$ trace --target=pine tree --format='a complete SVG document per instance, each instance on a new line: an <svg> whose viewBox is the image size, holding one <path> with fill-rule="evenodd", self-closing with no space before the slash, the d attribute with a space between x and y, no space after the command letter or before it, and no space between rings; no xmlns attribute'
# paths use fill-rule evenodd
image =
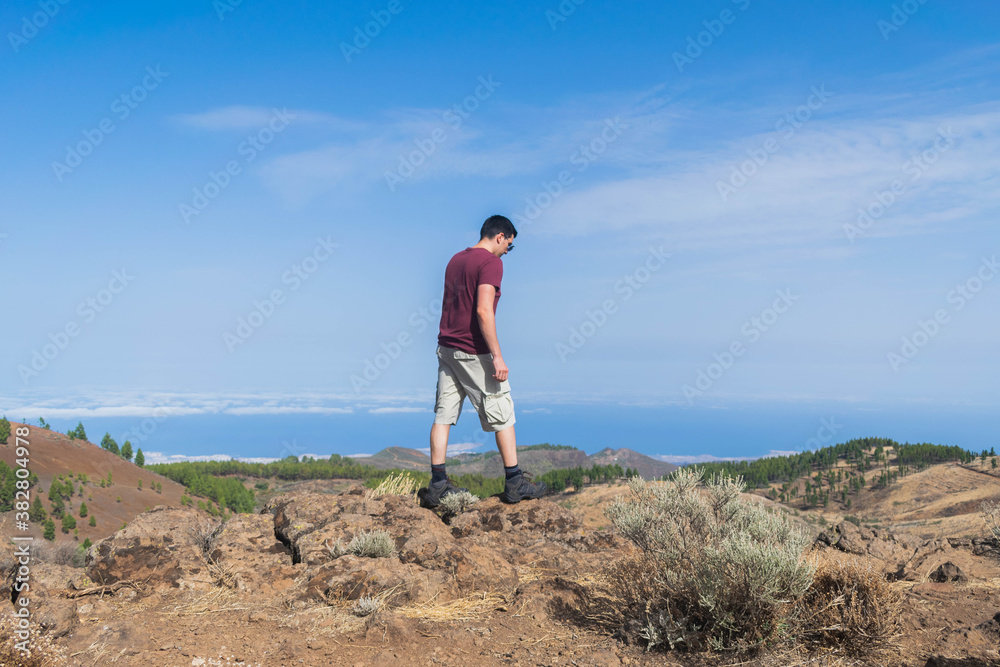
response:
<svg viewBox="0 0 1000 667"><path fill-rule="evenodd" d="M87 435L84 428L82 422L78 422L78 425L71 434L71 438L72 437L76 439L87 440Z"/></svg>
<svg viewBox="0 0 1000 667"><path fill-rule="evenodd" d="M90 515L88 525L92 527L96 527L97 523L96 522L96 518L94 515Z"/></svg>
<svg viewBox="0 0 1000 667"><path fill-rule="evenodd" d="M88 509L86 505L86 503L82 502L79 509L79 515L82 519L83 518L87 517L88 513Z"/></svg>
<svg viewBox="0 0 1000 667"><path fill-rule="evenodd" d="M65 513L62 518L61 523L63 533L67 533L72 530L76 527L76 522L74 517L70 513Z"/></svg>
<svg viewBox="0 0 1000 667"><path fill-rule="evenodd" d="M143 467L145 462L143 453L140 447L136 452L135 459L135 464L140 467Z"/></svg>
<svg viewBox="0 0 1000 667"><path fill-rule="evenodd" d="M36 495L29 511L29 520L34 523L43 523L47 518L47 513L42 504L39 496Z"/></svg>
<svg viewBox="0 0 1000 667"><path fill-rule="evenodd" d="M102 439L101 443L101 447L108 451L112 450L112 443L117 450L117 444L114 439L110 435L110 433L106 432Z"/></svg>
<svg viewBox="0 0 1000 667"><path fill-rule="evenodd" d="M10 428L10 423L5 416L0 419L0 444L6 444L11 431Z"/></svg>
<svg viewBox="0 0 1000 667"><path fill-rule="evenodd" d="M43 536L46 540L53 541L55 540L55 525L51 518L45 521L43 532Z"/></svg>
<svg viewBox="0 0 1000 667"><path fill-rule="evenodd" d="M121 449L121 455L125 460L132 461L133 452L132 447L130 441L126 440Z"/></svg>

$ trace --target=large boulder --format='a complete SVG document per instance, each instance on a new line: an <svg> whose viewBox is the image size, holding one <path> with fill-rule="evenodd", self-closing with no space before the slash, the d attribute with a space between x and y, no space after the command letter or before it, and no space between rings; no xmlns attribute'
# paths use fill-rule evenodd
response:
<svg viewBox="0 0 1000 667"><path fill-rule="evenodd" d="M275 534L273 517L269 514L237 514L224 523L212 539L208 549L208 557L215 574L226 584L238 591L268 596L281 594L296 584L297 579L304 574L305 566L292 564L292 552Z"/></svg>
<svg viewBox="0 0 1000 667"><path fill-rule="evenodd" d="M358 484L336 496L310 493L285 495L275 499L267 509L274 512L274 532L289 549L294 562L305 564L308 583L303 596L313 599L350 599L391 591L398 602L448 601L472 592L514 587L518 579L515 568L494 551L455 536L436 513L419 507L408 497L389 495L371 499ZM384 558L366 558L348 554L337 557L330 550L335 543L346 547L361 531L386 530L395 545L394 554Z"/></svg>
<svg viewBox="0 0 1000 667"><path fill-rule="evenodd" d="M88 550L86 567L88 576L98 585L130 580L142 583L154 589L169 588L208 590L214 585L215 579L209 569L205 554L205 549L218 525L189 509L175 509L160 505L139 515L116 533L96 543Z"/></svg>

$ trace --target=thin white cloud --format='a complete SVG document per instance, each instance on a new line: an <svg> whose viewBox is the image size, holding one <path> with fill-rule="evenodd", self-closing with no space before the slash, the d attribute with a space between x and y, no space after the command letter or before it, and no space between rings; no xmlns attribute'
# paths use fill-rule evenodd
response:
<svg viewBox="0 0 1000 667"><path fill-rule="evenodd" d="M319 124L336 129L348 131L360 129L364 124L337 117L331 114L293 109L289 110L285 107L257 107L234 105L197 113L176 114L169 119L180 125L210 131L233 130L252 130L267 127L278 112L286 115L290 123L299 124Z"/></svg>
<svg viewBox="0 0 1000 667"><path fill-rule="evenodd" d="M474 452L482 448L488 447L482 443L472 442L467 442L463 443L448 443L448 451L449 455L464 453ZM419 448L416 450L429 455L430 453L430 447L425 448Z"/></svg>
<svg viewBox="0 0 1000 667"><path fill-rule="evenodd" d="M253 406L226 408L223 413L228 414L245 416L250 415L307 414L351 414L354 410L351 408L320 406L286 406L266 405L264 406Z"/></svg>
<svg viewBox="0 0 1000 667"><path fill-rule="evenodd" d="M382 407L368 410L369 413L374 414L385 414L408 413L422 413L433 412L427 408L413 407Z"/></svg>
<svg viewBox="0 0 1000 667"><path fill-rule="evenodd" d="M207 413L211 411L202 408L190 407L176 407L149 405L129 405L90 407L56 407L30 404L7 409L12 414L38 416L50 419L62 419L120 417L133 417L138 418L183 416Z"/></svg>
<svg viewBox="0 0 1000 667"><path fill-rule="evenodd" d="M754 460L760 457L720 457L704 454L706 455L652 455L651 458L677 465L685 465L695 463L703 463L729 461Z"/></svg>
<svg viewBox="0 0 1000 667"><path fill-rule="evenodd" d="M651 458L677 465L684 465L702 463L733 461L751 461L764 458L787 456L803 453L796 450L770 450L766 455L755 457L720 457L713 455L706 454L698 455L652 455Z"/></svg>
<svg viewBox="0 0 1000 667"><path fill-rule="evenodd" d="M273 158L260 171L265 182L288 200L299 204L325 192L369 186L388 188L386 174L396 171L406 160L416 165L397 188L424 179L461 178L473 176L500 178L535 173L551 178L545 171L556 165L561 169L572 168L571 158L580 159L580 148L601 137L609 120L618 119L627 130L614 139L614 151L602 151L601 162L628 164L630 152L643 144L646 138L672 123L677 114L657 95L659 87L633 95L625 104L618 95L593 96L584 102L574 100L554 108L530 108L510 103L498 103L500 122L476 117L459 125L446 120L447 109L398 109L372 120L351 136L310 149ZM443 140L430 141L436 131ZM431 145L433 150L419 148Z"/></svg>
<svg viewBox="0 0 1000 667"><path fill-rule="evenodd" d="M857 222L859 209L878 208L877 193L884 193L895 179L905 184L905 191L861 233L863 238L905 235L953 224L957 220L986 215L1000 205L1000 167L994 157L1000 149L1000 111L968 110L950 115L935 115L914 119L813 121L793 137L723 202L717 183L731 183L732 170L749 160L746 150L758 150L770 135L756 135L721 149L713 149L659 174L611 180L567 193L553 204L537 227L540 234L579 235L641 227L655 232L672 248L713 247L754 244L770 247L832 242L850 246L844 225ZM955 141L921 170L910 160L933 147L941 129L951 128Z"/></svg>
<svg viewBox="0 0 1000 667"><path fill-rule="evenodd" d="M282 459L271 457L234 457L230 455L222 454L195 455L193 456L174 454L168 455L161 452L144 453L145 464L168 463L199 461L228 461L233 460L248 463L273 463ZM307 456L316 459L327 459L330 455L310 454L299 455L300 460Z"/></svg>

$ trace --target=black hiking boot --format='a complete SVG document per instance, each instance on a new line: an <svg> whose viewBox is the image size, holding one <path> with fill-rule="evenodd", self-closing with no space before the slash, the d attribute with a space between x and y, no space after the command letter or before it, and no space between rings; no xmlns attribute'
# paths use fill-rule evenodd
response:
<svg viewBox="0 0 1000 667"><path fill-rule="evenodd" d="M516 503L526 499L535 499L540 498L547 494L548 488L544 482L534 483L530 481L531 473L521 472L521 473L505 481L505 487L500 497L503 502L510 503Z"/></svg>
<svg viewBox="0 0 1000 667"><path fill-rule="evenodd" d="M438 506L442 498L453 493L462 492L467 492L469 489L456 487L451 483L448 477L442 482L434 483L432 481L426 489L421 489L418 493L421 507L432 509Z"/></svg>

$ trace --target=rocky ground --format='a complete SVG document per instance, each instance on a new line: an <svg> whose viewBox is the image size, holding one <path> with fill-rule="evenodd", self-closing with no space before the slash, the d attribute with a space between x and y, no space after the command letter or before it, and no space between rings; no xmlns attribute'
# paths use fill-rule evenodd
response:
<svg viewBox="0 0 1000 667"><path fill-rule="evenodd" d="M716 656L651 653L582 628L573 618L574 591L623 554L628 546L611 531L585 526L577 513L546 499L508 506L493 497L479 502L468 512L449 518L417 506L410 497L388 495L377 498L357 484L336 495L298 491L274 497L259 514L237 515L222 525L193 510L155 507L91 548L85 569L39 563L33 570L32 609L66 656L62 664L78 666L323 665L706 665L726 662ZM817 552L872 561L904 594L903 625L897 655L870 664L975 666L999 664L996 649L1000 634L1000 603L995 594L1000 575L997 543L985 538L924 539L903 531L871 530L845 521L817 536ZM361 531L387 530L395 549L389 557L374 558L331 552L331 546L349 544ZM761 659L758 664L851 664L835 654L807 655L788 652ZM4 594L8 614L12 597L9 576Z"/></svg>

